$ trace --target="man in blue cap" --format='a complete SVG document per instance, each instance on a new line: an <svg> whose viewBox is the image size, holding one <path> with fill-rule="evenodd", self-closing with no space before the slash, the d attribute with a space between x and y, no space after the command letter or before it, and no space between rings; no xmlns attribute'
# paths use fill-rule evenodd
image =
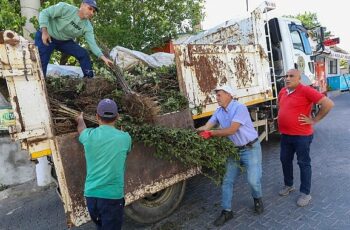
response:
<svg viewBox="0 0 350 230"><path fill-rule="evenodd" d="M74 41L74 39L83 36L88 44L91 51L99 58L103 60L105 64L109 66L113 64L113 62L103 54L101 50L97 45L95 40L93 28L90 20L98 10L97 5L95 0L83 0L79 8L69 4L62 2L47 8L40 12L39 19L40 30L37 31L35 38L35 43L38 48L42 65L44 76L46 76L47 68L51 55L54 50L58 50L76 58L80 63L84 77L88 77L90 78L94 76L92 68L92 64L88 52Z"/></svg>
<svg viewBox="0 0 350 230"><path fill-rule="evenodd" d="M93 221L97 226L98 229L112 230L121 229L123 220L124 200L124 179L125 163L127 154L131 149L131 138L129 134L115 128L115 122L118 117L118 108L115 102L110 99L103 99L98 103L96 117L99 124L98 128L87 128L83 119L83 114L81 113L76 120L78 124L77 128L79 133L79 140L84 146L87 173L85 183L84 193L87 203L88 210Z"/></svg>

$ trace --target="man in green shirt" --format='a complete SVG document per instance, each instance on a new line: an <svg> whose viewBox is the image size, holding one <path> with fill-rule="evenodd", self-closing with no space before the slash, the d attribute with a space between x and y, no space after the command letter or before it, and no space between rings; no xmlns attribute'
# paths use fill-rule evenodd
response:
<svg viewBox="0 0 350 230"><path fill-rule="evenodd" d="M115 122L118 117L118 109L116 103L110 99L103 99L98 103L96 117L99 124L98 128L87 128L83 119L82 112L76 119L78 124L77 128L79 133L79 141L84 145L87 173L85 183L84 193L91 218L99 229L121 229L123 217L124 201L124 181L125 163L128 152L131 150L131 138L129 134L115 128Z"/></svg>
<svg viewBox="0 0 350 230"><path fill-rule="evenodd" d="M67 54L75 57L80 63L84 77L93 77L92 64L88 52L73 40L83 35L92 52L98 57L103 60L106 65L110 66L113 62L105 56L97 45L94 36L93 28L90 20L98 10L95 0L83 0L79 8L76 7L63 2L57 4L49 7L40 12L39 19L40 30L36 32L35 43L38 48L41 60L44 76L46 76L47 68L51 54L55 49Z"/></svg>

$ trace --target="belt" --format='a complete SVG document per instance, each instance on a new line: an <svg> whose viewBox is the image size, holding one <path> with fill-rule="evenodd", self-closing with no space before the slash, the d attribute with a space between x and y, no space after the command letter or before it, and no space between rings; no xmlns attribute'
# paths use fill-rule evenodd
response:
<svg viewBox="0 0 350 230"><path fill-rule="evenodd" d="M242 150L248 147L252 147L253 144L258 141L258 138L254 139L254 140L249 142L245 145L241 146L237 146L235 147L239 150Z"/></svg>

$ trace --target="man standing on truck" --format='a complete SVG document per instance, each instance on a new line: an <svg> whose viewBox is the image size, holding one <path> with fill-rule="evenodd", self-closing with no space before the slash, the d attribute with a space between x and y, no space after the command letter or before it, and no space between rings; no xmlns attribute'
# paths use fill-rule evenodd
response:
<svg viewBox="0 0 350 230"><path fill-rule="evenodd" d="M284 180L284 186L280 192L279 190L279 195L286 196L295 189L293 185L293 160L295 152L297 156L297 160L300 170L300 179L301 183L300 188L300 195L297 201L297 205L302 207L308 205L311 199L310 191L311 187L311 170L310 147L313 137L313 128L312 126L324 118L334 105L331 100L311 87L301 84L301 72L296 69L290 69L284 77L285 83L285 87L281 89L278 98L279 111L278 114L278 125L281 136L281 143L280 158L282 165ZM314 117L311 116L312 104L317 104L321 107L319 113Z"/></svg>
<svg viewBox="0 0 350 230"><path fill-rule="evenodd" d="M81 67L84 77L93 77L93 70L91 61L87 50L78 45L73 39L83 36L84 37L92 52L98 57L104 61L106 65L110 66L113 62L105 56L97 45L94 36L93 28L90 20L98 9L95 0L83 0L79 8L76 7L63 2L57 4L49 7L40 12L39 19L40 30L38 30L35 36L35 44L38 48L42 65L42 69L45 77L47 71L47 67L52 53L55 49L74 57L80 62Z"/></svg>
<svg viewBox="0 0 350 230"><path fill-rule="evenodd" d="M196 129L199 131L203 131L199 134L206 139L212 136L227 137L231 140L238 149L240 154L240 160L236 161L231 158L227 158L226 171L222 184L222 199L221 204L223 209L219 217L214 222L214 226L220 226L229 220L233 218L232 206L233 188L234 182L239 170L240 164L243 164L247 170L247 179L251 189L251 193L254 200L254 209L257 214L261 214L264 210L262 200L262 190L261 186L262 168L262 156L260 143L258 139L258 134L253 125L250 115L246 106L233 99L234 95L234 92L232 88L228 86L223 86L215 89L217 102L220 106L205 125ZM210 130L219 124L222 129Z"/></svg>
<svg viewBox="0 0 350 230"><path fill-rule="evenodd" d="M124 179L125 163L127 154L131 149L131 138L129 134L115 128L115 122L118 117L118 108L115 102L110 99L103 99L98 103L96 117L99 124L98 128L87 128L83 119L83 112L76 119L78 124L77 128L79 133L79 141L84 145L87 173L85 182L84 195L86 198L87 205L91 218L96 225L98 229L112 230L121 229L123 219L124 201Z"/></svg>

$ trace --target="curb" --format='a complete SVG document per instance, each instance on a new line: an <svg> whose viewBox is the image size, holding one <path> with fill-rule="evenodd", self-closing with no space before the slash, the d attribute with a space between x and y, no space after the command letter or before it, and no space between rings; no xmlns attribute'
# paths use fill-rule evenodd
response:
<svg viewBox="0 0 350 230"><path fill-rule="evenodd" d="M31 180L24 183L15 185L14 185L2 191L0 191L0 201L9 198L24 197L32 195L34 193L35 193L47 190L52 187L54 187L57 185L54 183L52 183L46 186L38 186L36 182L36 180Z"/></svg>

